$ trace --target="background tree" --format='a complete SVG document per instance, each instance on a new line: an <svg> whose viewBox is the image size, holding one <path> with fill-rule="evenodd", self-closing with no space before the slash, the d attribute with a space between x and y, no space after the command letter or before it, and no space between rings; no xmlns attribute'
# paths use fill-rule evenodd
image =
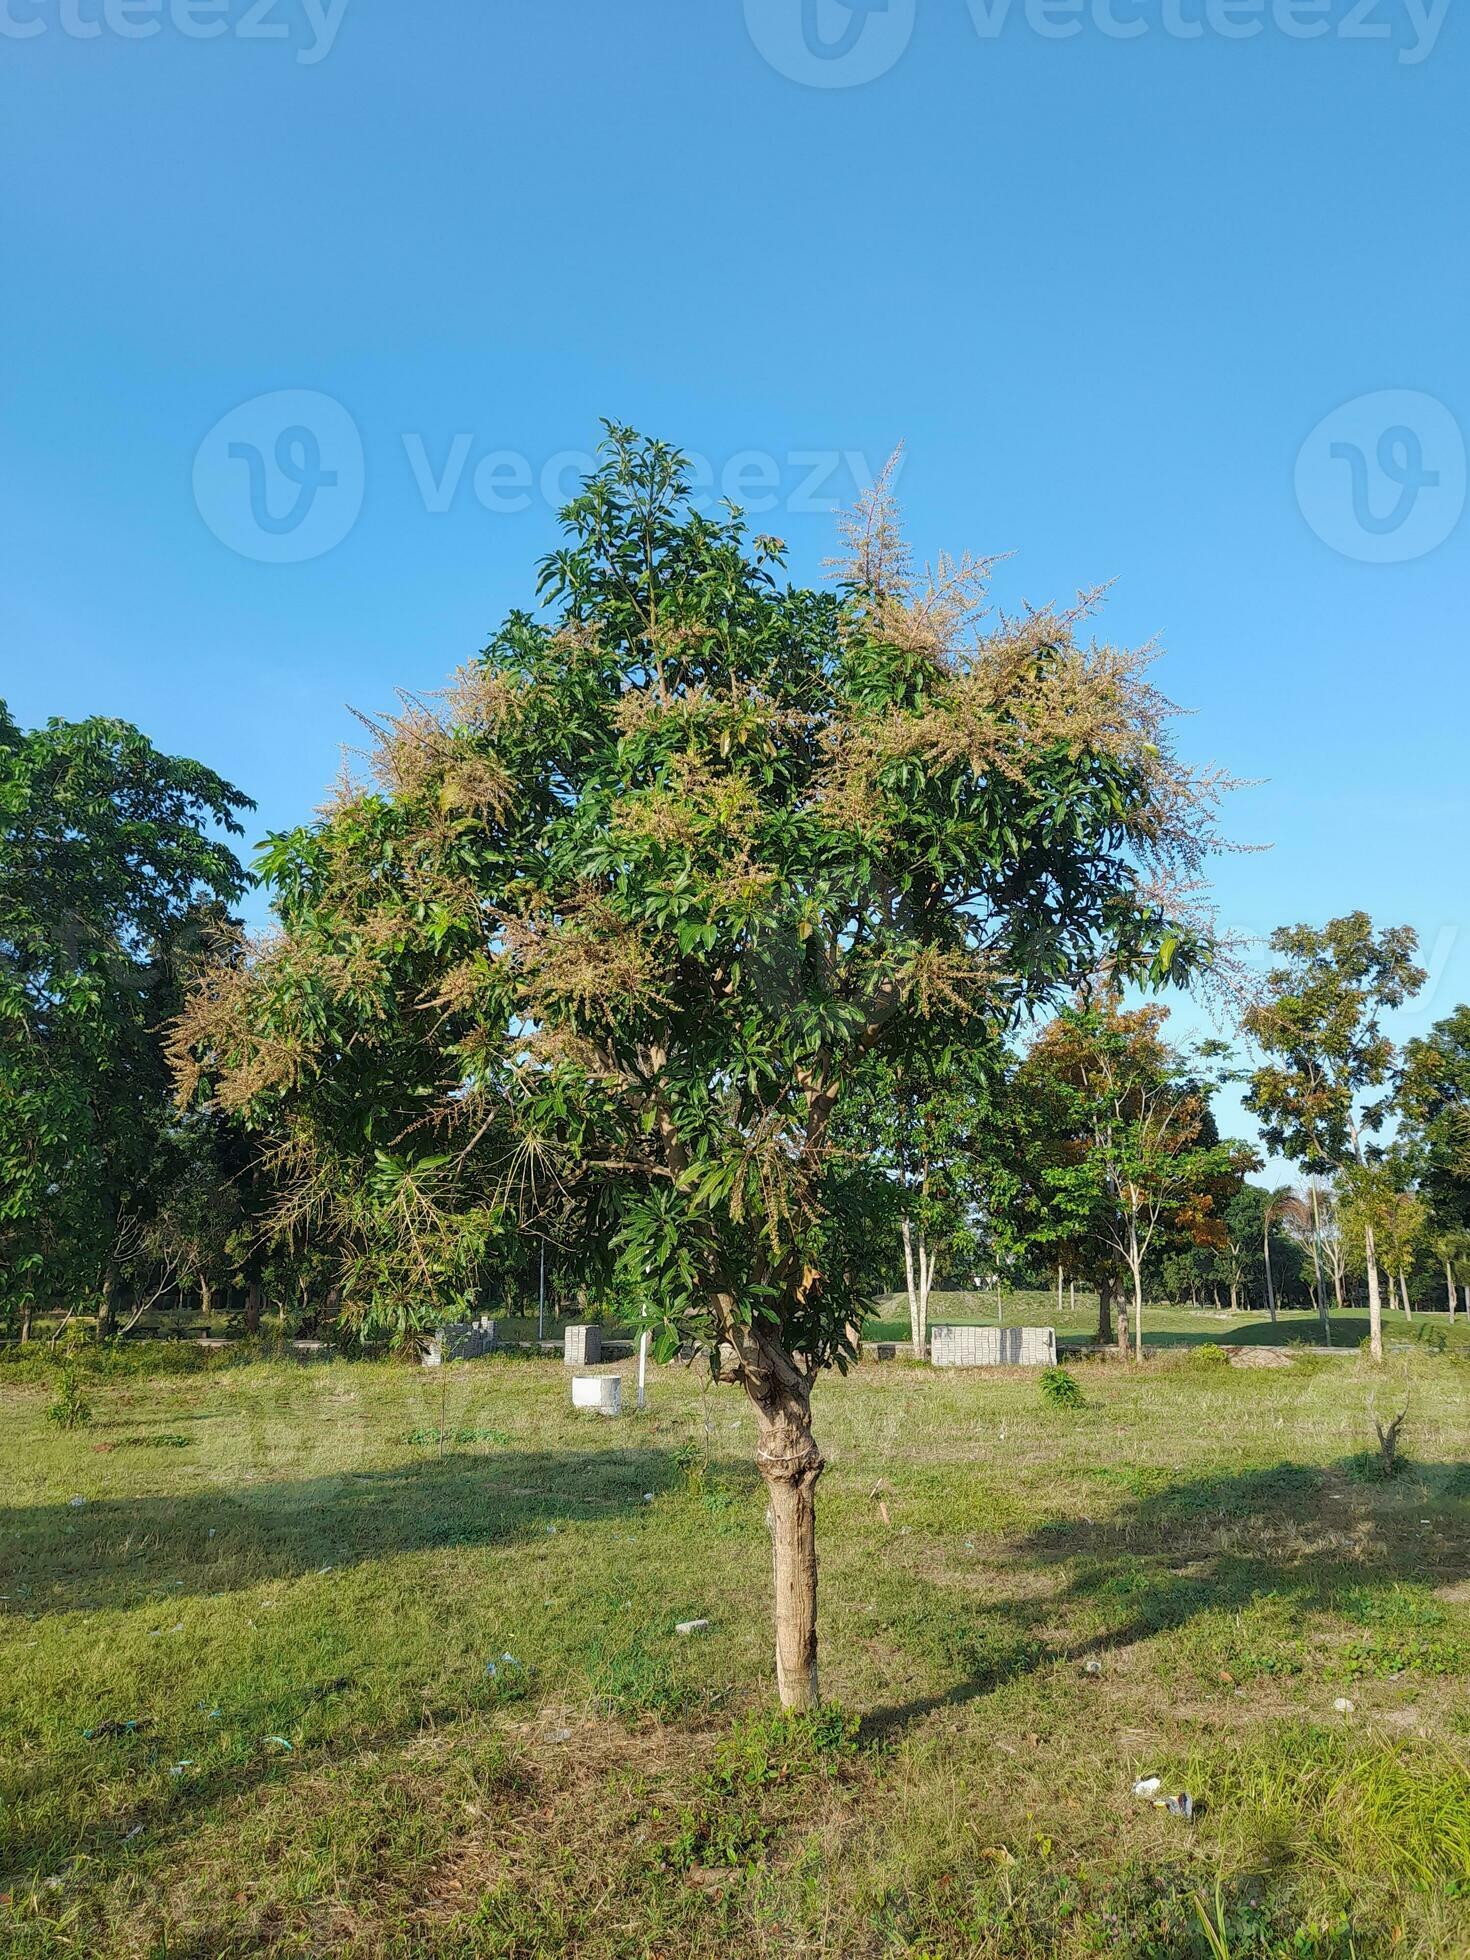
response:
<svg viewBox="0 0 1470 1960"><path fill-rule="evenodd" d="M1038 1207L1060 1236L1083 1232L1093 1238L1111 1271L1124 1270L1131 1281L1134 1350L1141 1359L1145 1268L1173 1235L1203 1246L1223 1243L1221 1212L1252 1158L1242 1145L1221 1143L1210 1112L1206 1085L1162 1038L1165 1010L1153 1005L1125 1013L1109 987L1098 1003L1069 1007L1039 1033L1018 1076L1018 1098L1038 1112L1035 1190Z"/></svg>
<svg viewBox="0 0 1470 1960"><path fill-rule="evenodd" d="M126 722L100 718L22 733L0 703L0 1305L25 1325L40 1297L95 1303L103 1332L111 1323L121 1259L166 1188L169 1154L162 1141L173 1118L164 1037L204 937L221 924L248 881L220 834L238 834L247 799L202 764L164 755Z"/></svg>
<svg viewBox="0 0 1470 1960"><path fill-rule="evenodd" d="M1182 976L1200 954L1199 929L1170 910L1169 881L1191 882L1211 841L1215 783L1197 781L1170 753L1167 709L1134 654L1077 642L1077 618L1038 613L984 632L977 623L983 565L966 560L914 577L881 488L854 521L846 583L833 593L781 586L779 545L690 510L685 462L666 446L613 429L604 463L562 515L567 541L542 567L547 618L516 612L437 710L416 702L379 728L375 786L347 789L321 822L272 846L281 937L202 994L185 1037L231 1107L289 1133L303 1184L359 1158L366 1129L415 1189L397 1216L422 1237L490 1202L495 1189L585 1180L603 1193L617 1257L668 1354L686 1337L727 1353L756 1413L774 1549L777 1673L782 1702L803 1707L817 1696L814 1381L852 1355L866 1223L834 1146L833 1117L870 1055L940 1049L968 1029L984 1041L1109 956L1124 976Z"/></svg>
<svg viewBox="0 0 1470 1960"><path fill-rule="evenodd" d="M1470 1006L1460 1005L1446 1018L1434 1024L1427 1036L1407 1042L1395 1096L1402 1143L1413 1158L1417 1183L1430 1208L1436 1232L1444 1234L1470 1233Z"/></svg>
<svg viewBox="0 0 1470 1960"><path fill-rule="evenodd" d="M1222 1209L1226 1240L1218 1255L1220 1276L1229 1288L1232 1309L1241 1303L1239 1296L1244 1294L1244 1305L1264 1305L1274 1325L1277 1318L1278 1278L1288 1279L1296 1274L1295 1249L1284 1228L1288 1219L1297 1218L1301 1200L1288 1188L1269 1190L1244 1181Z"/></svg>
<svg viewBox="0 0 1470 1960"><path fill-rule="evenodd" d="M987 1176L1004 1110L1006 1057L1002 1049L964 1040L948 1047L905 1057L874 1053L839 1101L833 1123L834 1151L849 1151L854 1166L886 1179L892 1199L909 1307L912 1350L917 1357L927 1353L928 1300L941 1263L973 1265L979 1249L979 1228L986 1209ZM875 1193L872 1209L877 1224L884 1210Z"/></svg>
<svg viewBox="0 0 1470 1960"><path fill-rule="evenodd" d="M1432 1253L1442 1270L1447 1294L1447 1309L1452 1322L1457 1309L1457 1286L1464 1286L1466 1311L1470 1314L1470 1232L1448 1228L1437 1231L1430 1242Z"/></svg>
<svg viewBox="0 0 1470 1960"><path fill-rule="evenodd" d="M1266 1059L1252 1074L1245 1104L1259 1118L1269 1147L1301 1164L1314 1179L1350 1164L1366 1166L1369 1140L1381 1127L1391 1099L1383 1091L1392 1073L1396 1050L1381 1026L1383 1012L1400 1006L1424 983L1424 971L1413 962L1418 940L1409 927L1387 928L1376 934L1366 913L1354 912L1317 929L1305 925L1277 928L1270 945L1283 961L1267 973L1263 998L1244 1015L1245 1027ZM1371 1352L1376 1361L1382 1358L1381 1310L1372 1207L1354 1211L1367 1235L1364 1257L1369 1295Z"/></svg>

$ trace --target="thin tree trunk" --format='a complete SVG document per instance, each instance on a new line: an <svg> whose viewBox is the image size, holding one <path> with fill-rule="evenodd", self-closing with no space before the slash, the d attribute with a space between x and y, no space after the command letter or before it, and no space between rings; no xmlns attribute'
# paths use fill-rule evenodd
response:
<svg viewBox="0 0 1470 1960"><path fill-rule="evenodd" d="M1232 1277L1229 1286L1230 1312L1235 1313L1239 1311L1238 1290L1238 1281Z"/></svg>
<svg viewBox="0 0 1470 1960"><path fill-rule="evenodd" d="M1268 1218L1263 1231L1263 1248L1268 1311L1271 1323L1274 1328L1277 1324L1277 1304L1271 1260L1270 1243L1270 1226Z"/></svg>
<svg viewBox="0 0 1470 1960"><path fill-rule="evenodd" d="M901 1220L901 1236L904 1250L906 1286L909 1308L911 1336L911 1351L915 1359L922 1359L919 1308L910 1220L906 1217Z"/></svg>
<svg viewBox="0 0 1470 1960"><path fill-rule="evenodd" d="M1382 1312L1375 1239L1372 1226L1365 1228L1365 1251L1370 1331L1370 1354L1373 1362L1381 1364L1383 1359Z"/></svg>
<svg viewBox="0 0 1470 1960"><path fill-rule="evenodd" d="M1069 1299L1070 1311L1074 1316L1076 1311L1076 1281L1073 1277L1069 1283Z"/></svg>
<svg viewBox="0 0 1470 1960"><path fill-rule="evenodd" d="M1130 1223L1129 1246L1129 1255L1133 1281L1133 1333L1135 1356L1139 1362L1143 1360L1143 1302L1141 1278L1141 1254L1138 1244L1136 1227Z"/></svg>
<svg viewBox="0 0 1470 1960"><path fill-rule="evenodd" d="M817 1580L815 1488L825 1466L812 1436L809 1391L772 1388L759 1395L747 1384L757 1409L760 1430L757 1463L768 1492L767 1520L772 1540L775 1608L774 1621L778 1694L783 1708L804 1711L818 1704Z"/></svg>
<svg viewBox="0 0 1470 1960"><path fill-rule="evenodd" d="M1064 1281L1063 1268L1059 1262L1057 1269L1057 1314L1060 1321L1063 1313L1063 1303Z"/></svg>
<svg viewBox="0 0 1470 1960"><path fill-rule="evenodd" d="M1446 1259L1444 1266L1447 1290L1449 1316L1452 1324L1454 1316L1456 1301L1455 1287L1451 1262Z"/></svg>
<svg viewBox="0 0 1470 1960"><path fill-rule="evenodd" d="M1332 1346L1330 1313L1327 1307L1320 1260L1320 1218L1318 1192L1315 1184L1309 1184L1313 1221L1312 1252L1314 1277L1313 1294L1314 1302L1322 1329L1325 1345Z"/></svg>
<svg viewBox="0 0 1470 1960"><path fill-rule="evenodd" d="M918 1358L922 1359L927 1356L928 1346L929 1302L938 1254L928 1252L926 1234L920 1232L918 1250L919 1276L919 1339Z"/></svg>
<svg viewBox="0 0 1470 1960"><path fill-rule="evenodd" d="M33 1303L29 1297L24 1300L21 1312L20 1333L20 1342L29 1343L32 1333Z"/></svg>
<svg viewBox="0 0 1470 1960"><path fill-rule="evenodd" d="M109 1266L105 1274L100 1303L96 1319L96 1333L99 1341L109 1339L114 1327L116 1316L116 1296L119 1284L119 1276L115 1267Z"/></svg>
<svg viewBox="0 0 1470 1960"><path fill-rule="evenodd" d="M1111 1310L1112 1302L1112 1276L1104 1276L1097 1281L1098 1305L1097 1343L1101 1347L1111 1345L1114 1339Z"/></svg>
<svg viewBox="0 0 1470 1960"><path fill-rule="evenodd" d="M76 1307L74 1303L68 1307L59 1327L52 1334L49 1345L49 1352L54 1355L60 1341L76 1312Z"/></svg>
<svg viewBox="0 0 1470 1960"><path fill-rule="evenodd" d="M1400 1266L1398 1273L1399 1291L1403 1311L1406 1319L1412 1319L1412 1312L1408 1292L1404 1267Z"/></svg>

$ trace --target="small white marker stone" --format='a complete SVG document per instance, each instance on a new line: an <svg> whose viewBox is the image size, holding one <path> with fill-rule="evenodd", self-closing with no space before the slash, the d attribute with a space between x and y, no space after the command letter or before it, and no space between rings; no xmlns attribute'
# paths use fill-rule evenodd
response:
<svg viewBox="0 0 1470 1960"><path fill-rule="evenodd" d="M700 1618L678 1623L675 1628L676 1635L686 1636L708 1630L710 1623L707 1619Z"/></svg>

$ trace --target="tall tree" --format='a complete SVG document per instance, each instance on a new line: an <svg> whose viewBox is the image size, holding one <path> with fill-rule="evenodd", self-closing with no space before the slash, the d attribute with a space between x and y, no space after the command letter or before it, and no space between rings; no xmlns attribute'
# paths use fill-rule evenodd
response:
<svg viewBox="0 0 1470 1960"><path fill-rule="evenodd" d="M1321 929L1305 925L1277 928L1270 945L1282 962L1267 973L1263 997L1246 1012L1245 1025L1265 1059L1252 1074L1245 1104L1259 1118L1269 1146L1301 1164L1313 1179L1369 1160L1369 1143L1387 1115L1395 1048L1381 1026L1384 1012L1402 1005L1424 982L1424 971L1414 963L1417 937L1408 926L1375 931L1367 914L1358 911L1330 921ZM1360 1210L1370 1309L1370 1345L1374 1360L1382 1360L1381 1302L1373 1216Z"/></svg>
<svg viewBox="0 0 1470 1960"><path fill-rule="evenodd" d="M95 1303L105 1330L114 1304L120 1251L166 1188L168 1154L161 1141L173 1115L164 1034L180 1003L186 971L248 882L222 835L237 834L248 800L202 764L161 754L135 727L104 717L22 732L0 702L0 1302L26 1326L38 1297Z"/></svg>
<svg viewBox="0 0 1470 1960"><path fill-rule="evenodd" d="M1078 643L1077 618L1036 613L987 631L977 621L984 566L967 560L915 577L881 487L853 522L845 583L821 593L780 584L780 545L690 509L687 465L671 448L613 428L603 463L562 515L566 540L541 569L546 616L516 612L437 709L416 702L380 726L374 786L347 789L321 822L276 844L269 862L283 924L280 939L201 998L186 1038L231 1104L268 1126L285 1118L319 1156L377 1124L388 1154L441 1159L417 1185L414 1228L488 1198L491 1174L528 1189L575 1177L602 1190L620 1268L643 1298L665 1355L689 1337L724 1355L755 1409L773 1543L778 1689L789 1707L817 1698L815 1490L824 1465L811 1425L813 1383L852 1355L865 1222L833 1143L834 1113L870 1055L940 1048L971 1028L982 1039L1074 984L1105 950L1124 976L1180 977L1200 956L1200 935L1168 897L1170 879L1190 883L1211 843L1215 782L1197 780L1171 753L1168 710L1133 653Z"/></svg>
<svg viewBox="0 0 1470 1960"><path fill-rule="evenodd" d="M1450 1015L1434 1024L1427 1036L1406 1043L1395 1099L1404 1144L1413 1154L1420 1185L1440 1230L1470 1230L1470 1006L1461 1003Z"/></svg>
<svg viewBox="0 0 1470 1960"><path fill-rule="evenodd" d="M1144 1271L1173 1234L1203 1245L1224 1243L1222 1213L1253 1157L1243 1145L1220 1142L1208 1102L1207 1085L1163 1039L1164 1010L1154 1005L1124 1012L1110 986L1099 1002L1070 1007L1040 1032L1018 1074L1018 1098L1039 1112L1033 1135L1037 1169L1033 1188L1043 1217L1050 1212L1059 1237L1091 1236L1115 1271L1126 1270L1131 1287L1134 1353L1143 1355Z"/></svg>

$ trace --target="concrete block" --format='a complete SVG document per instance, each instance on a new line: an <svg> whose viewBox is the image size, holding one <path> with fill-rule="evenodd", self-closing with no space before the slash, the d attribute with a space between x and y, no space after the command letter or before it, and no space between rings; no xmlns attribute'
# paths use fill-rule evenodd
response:
<svg viewBox="0 0 1470 1960"><path fill-rule="evenodd" d="M592 1410L607 1416L621 1415L621 1377L612 1375L577 1375L572 1377L571 1390L572 1405L576 1408Z"/></svg>
<svg viewBox="0 0 1470 1960"><path fill-rule="evenodd" d="M931 1361L935 1367L1054 1366L1057 1358L1055 1329L1034 1327L950 1326L931 1328Z"/></svg>
<svg viewBox="0 0 1470 1960"><path fill-rule="evenodd" d="M564 1364L569 1367L590 1366L598 1365L602 1358L601 1327L595 1324L575 1324L566 1328L564 1336Z"/></svg>
<svg viewBox="0 0 1470 1960"><path fill-rule="evenodd" d="M480 1317L471 1322L449 1324L438 1329L424 1350L422 1357L424 1366L436 1366L451 1360L478 1358L496 1347L496 1322L490 1317Z"/></svg>

